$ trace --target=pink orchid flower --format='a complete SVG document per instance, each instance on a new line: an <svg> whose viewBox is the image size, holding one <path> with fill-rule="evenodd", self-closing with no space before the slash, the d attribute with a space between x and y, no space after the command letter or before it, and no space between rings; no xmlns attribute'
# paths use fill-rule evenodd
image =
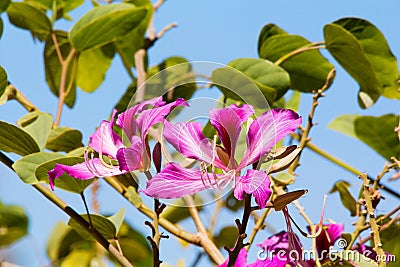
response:
<svg viewBox="0 0 400 267"><path fill-rule="evenodd" d="M260 208L264 208L271 194L269 176L263 171L247 169L245 174L241 176L241 171L248 166L257 162L271 150L276 143L290 133L294 132L301 123L301 117L293 110L277 109L269 110L258 117L252 122L248 130L246 138L247 146L242 159L238 164L235 159L235 152L242 126L254 113L253 107L249 105L243 105L239 107L235 105L220 109L212 109L210 113L210 123L216 130L223 146L216 145L216 137L211 143L202 132L202 125L198 122L182 122L175 124L165 121L163 134L165 139L178 151L184 156L199 161L203 169L186 169L175 163L170 163L159 173L147 182L147 187L143 192L150 196L160 198L177 198L211 188L220 188L234 181L234 194L237 199L243 200L245 193L252 194ZM205 166L218 167L223 173L207 172Z"/></svg>
<svg viewBox="0 0 400 267"><path fill-rule="evenodd" d="M144 171L149 169L150 165L150 154L148 150L147 133L150 127L157 123L162 122L172 109L178 106L187 106L186 100L178 99L172 103L166 104L161 97L149 100L131 107L119 115L115 124L123 129L130 141L130 147L125 147L120 136L113 130L116 110L113 111L112 118L108 121L103 120L98 128L90 137L89 147L99 154L99 158L90 157L85 152L85 162L71 166L60 164L56 164L54 168L48 172L49 179L51 188L54 189L54 180L65 173L75 178L82 180L90 179L96 177L105 177L123 174L135 170L139 170ZM108 158L107 163L104 157Z"/></svg>

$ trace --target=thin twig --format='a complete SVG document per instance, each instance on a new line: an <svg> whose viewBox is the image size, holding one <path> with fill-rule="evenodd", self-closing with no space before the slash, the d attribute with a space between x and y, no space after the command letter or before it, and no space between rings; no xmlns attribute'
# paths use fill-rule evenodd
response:
<svg viewBox="0 0 400 267"><path fill-rule="evenodd" d="M15 100L20 104L29 112L39 111L39 110L24 94L13 85L11 84L10 84L7 86L9 90L8 100Z"/></svg>
<svg viewBox="0 0 400 267"><path fill-rule="evenodd" d="M135 53L134 57L137 75L137 88L135 96L135 103L139 103L143 101L145 96L145 88L146 74L144 66L144 59L146 54L146 50L144 49L140 49Z"/></svg>
<svg viewBox="0 0 400 267"><path fill-rule="evenodd" d="M374 246L373 250L378 254L380 259L384 259L385 255L380 238L379 229L379 227L375 219L375 210L373 206L373 201L374 199L373 194L373 190L370 186L370 182L368 179L366 174L361 174L360 177L363 181L363 195L365 202L365 207L367 211L369 218L369 223L371 227L371 235L373 238L374 242ZM382 267L386 266L386 262L382 261L378 261L378 267Z"/></svg>
<svg viewBox="0 0 400 267"><path fill-rule="evenodd" d="M179 25L175 22L172 23L166 26L158 33L156 38L159 39L163 37L165 33L166 33L173 28L177 27Z"/></svg>

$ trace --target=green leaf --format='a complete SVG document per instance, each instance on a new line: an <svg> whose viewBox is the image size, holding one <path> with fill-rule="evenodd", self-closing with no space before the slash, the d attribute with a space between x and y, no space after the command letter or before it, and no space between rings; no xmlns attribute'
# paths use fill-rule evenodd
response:
<svg viewBox="0 0 400 267"><path fill-rule="evenodd" d="M114 55L114 49L112 45L104 45L106 46L96 48L82 52L79 57L78 63L77 74L77 86L81 89L86 92L93 92L101 85L105 78L106 73L110 66Z"/></svg>
<svg viewBox="0 0 400 267"><path fill-rule="evenodd" d="M121 208L118 212L113 215L107 218L114 224L116 231L117 234L120 228L121 228L122 224L124 221L125 213L126 209L125 208Z"/></svg>
<svg viewBox="0 0 400 267"><path fill-rule="evenodd" d="M35 171L36 178L40 181L49 182L49 179L47 173L54 168L57 163L71 166L79 163L83 163L84 159L79 157L65 157L47 161L38 166ZM77 179L68 175L65 173L55 180L55 186L70 192L77 193L82 193L95 179L81 180Z"/></svg>
<svg viewBox="0 0 400 267"><path fill-rule="evenodd" d="M4 69L0 66L0 98L3 95L6 89L8 82L7 74L6 73ZM0 35L1 37L1 33Z"/></svg>
<svg viewBox="0 0 400 267"><path fill-rule="evenodd" d="M76 231L67 225L61 222L58 222L50 233L48 241L47 240L46 250L48 257L53 261L57 261L62 259L72 252L74 248L77 248L79 244L81 244L85 242L80 235L77 234ZM84 245L89 246L91 242Z"/></svg>
<svg viewBox="0 0 400 267"><path fill-rule="evenodd" d="M178 199L173 203L167 206L167 208L159 215L164 218L165 218L170 221L170 222L175 223L179 222L191 216L185 203L182 199ZM203 200L198 196L197 195L195 199L195 204L197 207L198 211L202 211L203 209Z"/></svg>
<svg viewBox="0 0 400 267"><path fill-rule="evenodd" d="M33 153L41 151L36 142L28 133L21 129L13 125L3 121L0 121L0 150L7 152L12 152L24 156Z"/></svg>
<svg viewBox="0 0 400 267"><path fill-rule="evenodd" d="M0 202L0 248L11 244L25 236L28 232L28 218L25 212L22 208L18 206L8 205L2 205Z"/></svg>
<svg viewBox="0 0 400 267"><path fill-rule="evenodd" d="M37 152L39 153L34 153L26 156L16 161L12 166L12 167L23 182L30 184L35 184L40 182L35 175L35 171L38 166L45 162L55 159L62 158L63 155L55 153L41 152Z"/></svg>
<svg viewBox="0 0 400 267"><path fill-rule="evenodd" d="M397 61L393 55L383 34L372 24L366 20L355 18L344 18L324 26L324 35L327 49L332 55L351 76L360 84L359 103L362 108L369 108L382 94L387 97L400 99L400 95L397 82L399 75Z"/></svg>
<svg viewBox="0 0 400 267"><path fill-rule="evenodd" d="M32 112L25 115L16 122L27 132L27 133L31 135L38 145L42 152L44 148L53 124L53 117L49 114L36 111L37 112Z"/></svg>
<svg viewBox="0 0 400 267"><path fill-rule="evenodd" d="M389 114L378 117L370 116L363 116L354 114L350 115L342 115L334 119L327 127L352 137L359 139L373 149L379 154L388 160L392 157L398 157L400 154L400 145L397 133L393 130L399 125L399 117L393 114Z"/></svg>
<svg viewBox="0 0 400 267"><path fill-rule="evenodd" d="M218 235L213 238L215 243L218 247L222 247L226 246L229 247L233 247L235 244L237 237L238 231L237 227L233 226L226 226L220 230Z"/></svg>
<svg viewBox="0 0 400 267"><path fill-rule="evenodd" d="M295 177L292 175L286 172L282 172L277 174L272 179L280 185L282 185L286 186L291 184L295 181Z"/></svg>
<svg viewBox="0 0 400 267"><path fill-rule="evenodd" d="M106 217L100 215L94 214L90 214L90 217L94 228L100 233L107 239L113 239L116 235L116 228L113 223L112 221L111 221ZM83 238L87 240L93 240L93 238L90 233L89 233L79 224L74 220L72 218L68 221L68 225L70 226ZM88 215L86 214L81 214L81 218L82 217L89 223Z"/></svg>
<svg viewBox="0 0 400 267"><path fill-rule="evenodd" d="M174 101L178 98L190 99L198 87L195 82L195 77L190 64L185 58L175 56L168 58L156 66L151 67L148 71L148 79L146 82L146 99L148 99L163 95L165 100L168 102Z"/></svg>
<svg viewBox="0 0 400 267"><path fill-rule="evenodd" d="M288 33L282 29L278 26L274 24L270 23L270 24L265 25L262 29L259 35L257 50L259 54L261 49L261 48L264 42L271 37L275 35L286 34Z"/></svg>
<svg viewBox="0 0 400 267"><path fill-rule="evenodd" d="M60 61L55 48L53 41L51 37L47 38L44 50L44 61L45 65L46 81L51 91L55 96L59 96L60 85L61 71L61 66ZM76 88L75 79L74 75L77 62L76 56L71 62L68 69L67 73L66 82L66 87L70 87L69 92L65 100L65 104L70 107L70 108L74 106L76 95ZM71 45L68 38L68 33L61 31L54 31L53 34L55 34L59 48L64 59L67 57L71 50Z"/></svg>
<svg viewBox="0 0 400 267"><path fill-rule="evenodd" d="M137 6L145 8L147 12L145 16L137 27L132 30L126 34L120 37L116 40L115 45L117 46L117 50L121 57L129 67L133 67L135 64L134 59L134 55L137 50L144 47L145 43L145 34L149 24L153 15L154 9L152 3L148 0L142 1L127 1Z"/></svg>
<svg viewBox="0 0 400 267"><path fill-rule="evenodd" d="M327 125L328 128L339 132L347 135L351 137L357 138L357 136L354 127L354 123L356 119L361 116L356 114L346 114L337 117Z"/></svg>
<svg viewBox="0 0 400 267"><path fill-rule="evenodd" d="M73 47L79 51L83 51L94 47L103 45L113 41L117 38L127 33L131 30L138 26L147 13L145 8L138 8L131 4L119 3L121 4L112 4L104 6L99 6L94 8L79 19L70 31L70 37Z"/></svg>
<svg viewBox="0 0 400 267"><path fill-rule="evenodd" d="M219 68L213 71L212 76L212 81L227 97L241 101L247 99L251 100L244 102L253 103L257 106L263 106L265 100L258 94L259 89L266 100L271 104L285 94L290 85L290 79L288 73L280 67L267 60L251 58L242 58L231 61L228 65L232 67Z"/></svg>
<svg viewBox="0 0 400 267"><path fill-rule="evenodd" d="M354 123L355 132L358 138L369 146L386 159L388 160L392 157L400 157L400 144L397 133L393 130L399 125L399 116L392 114L388 114L379 117L367 116L363 116L357 117Z"/></svg>
<svg viewBox="0 0 400 267"><path fill-rule="evenodd" d="M1 39L3 32L4 28L4 24L2 19L0 17L0 39Z"/></svg>
<svg viewBox="0 0 400 267"><path fill-rule="evenodd" d="M357 212L356 204L358 203L356 201L350 193L348 189L350 185L348 182L344 181L339 181L335 183L335 184L332 188L329 193L339 192L341 201L344 207L350 211L351 215L351 216L355 216Z"/></svg>
<svg viewBox="0 0 400 267"><path fill-rule="evenodd" d="M266 36L264 36L264 40L259 51L260 58L266 59L275 62L284 58L285 58L279 65L290 74L291 88L297 90L310 93L323 87L327 79L328 75L334 67L316 49L304 51L290 56L289 54L298 49L309 47L312 45L308 40L301 36L295 35L291 35L284 33Z"/></svg>
<svg viewBox="0 0 400 267"><path fill-rule="evenodd" d="M91 261L92 263L92 259L96 258L96 251L91 251L84 249L75 249L63 260L60 266L61 267L67 267L71 266L78 267L90 267L92 266Z"/></svg>
<svg viewBox="0 0 400 267"><path fill-rule="evenodd" d="M134 264L134 266L143 267L152 266L153 264L152 250L151 249L146 238L139 232L126 223L123 223L119 232L118 233L118 239L122 249L123 254L130 262Z"/></svg>
<svg viewBox="0 0 400 267"><path fill-rule="evenodd" d="M302 94L298 91L293 91L291 97L286 101L285 106L286 109L291 109L297 112L299 110L301 95Z"/></svg>
<svg viewBox="0 0 400 267"><path fill-rule="evenodd" d="M84 157L85 151L88 149L85 147L79 147L67 153L66 156L71 157Z"/></svg>
<svg viewBox="0 0 400 267"><path fill-rule="evenodd" d="M10 22L16 26L23 29L29 30L33 36L37 38L42 41L45 40L50 33L52 29L51 22L43 11L28 3L24 2L11 2L7 9L7 12Z"/></svg>
<svg viewBox="0 0 400 267"><path fill-rule="evenodd" d="M0 1L0 13L1 13L7 10L8 7L11 2L11 0L4 0Z"/></svg>
<svg viewBox="0 0 400 267"><path fill-rule="evenodd" d="M127 191L128 195L128 200L136 207L140 207L138 206L142 204L142 200L139 193L138 194L137 188L133 187L134 186L129 186Z"/></svg>
<svg viewBox="0 0 400 267"><path fill-rule="evenodd" d="M396 257L396 259L400 259L400 244L398 241L397 237L400 236L400 225L397 221L397 223L393 223L382 231L380 233L381 242L383 246L384 251L389 253L393 256L391 257ZM391 266L390 263L389 266Z"/></svg>
<svg viewBox="0 0 400 267"><path fill-rule="evenodd" d="M68 19L66 20L71 20L71 19L67 13L75 9L84 3L84 0L56 0L55 8L54 5L54 1L52 0L27 0L32 3L36 5L42 9L49 10L53 12L54 8L56 9L56 19L63 18Z"/></svg>
<svg viewBox="0 0 400 267"><path fill-rule="evenodd" d="M59 127L51 130L49 137L46 144L46 148L53 151L62 151L69 152L83 146L82 141L82 134L80 131L66 127Z"/></svg>

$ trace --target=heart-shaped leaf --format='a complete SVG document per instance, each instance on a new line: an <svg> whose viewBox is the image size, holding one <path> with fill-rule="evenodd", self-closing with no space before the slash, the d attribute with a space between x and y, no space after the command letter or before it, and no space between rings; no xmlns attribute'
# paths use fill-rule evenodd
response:
<svg viewBox="0 0 400 267"><path fill-rule="evenodd" d="M37 112L32 112L25 115L17 121L17 122L27 133L31 135L38 145L42 152L44 148L53 124L53 117L49 114L41 112L35 111Z"/></svg>
<svg viewBox="0 0 400 267"><path fill-rule="evenodd" d="M0 66L0 98L4 93L8 83L8 80L7 75L4 69ZM0 36L1 38L1 34Z"/></svg>
<svg viewBox="0 0 400 267"><path fill-rule="evenodd" d="M55 153L41 152L37 152L39 153L34 153L26 156L16 161L12 166L15 171L22 181L29 184L35 184L40 182L36 177L35 172L36 168L43 163L55 159L62 158L63 155Z"/></svg>
<svg viewBox="0 0 400 267"><path fill-rule="evenodd" d="M83 146L82 141L82 134L80 131L66 127L58 127L53 129L52 129L50 133L46 144L46 148L55 152L60 151L70 152L70 151L74 150Z"/></svg>
<svg viewBox="0 0 400 267"><path fill-rule="evenodd" d="M290 35L275 25L269 27L265 26L261 32L259 40L263 40L259 50L260 57L277 63L279 61L279 65L290 74L291 88L297 90L304 92L311 92L320 89L325 83L329 74L334 67L322 56L318 50L314 49L308 49L314 45L302 36L294 35ZM300 52L292 53L296 50ZM266 31L268 28L271 32ZM301 48L303 51L299 51Z"/></svg>
<svg viewBox="0 0 400 267"><path fill-rule="evenodd" d="M223 92L225 96L237 100L247 102L259 107L263 106L265 102L265 98L271 105L276 100L283 96L289 88L290 84L290 79L288 73L280 67L267 60L252 58L241 58L232 61L228 64L231 68L228 67L215 69L212 74L212 82Z"/></svg>
<svg viewBox="0 0 400 267"><path fill-rule="evenodd" d="M380 95L387 97L400 99L400 92L398 92L398 85L397 81L399 77L398 67L396 58L394 57L384 36L375 26L366 20L355 18L344 18L324 26L324 36L326 44L326 48L345 70L357 81L360 86L359 97L359 103L362 108L368 108L376 102Z"/></svg>
<svg viewBox="0 0 400 267"><path fill-rule="evenodd" d="M51 23L44 12L38 8L31 4L26 2L11 2L7 9L7 12L10 22L16 26L23 29L29 30L35 38L36 37L41 41L45 40L50 33L52 28Z"/></svg>

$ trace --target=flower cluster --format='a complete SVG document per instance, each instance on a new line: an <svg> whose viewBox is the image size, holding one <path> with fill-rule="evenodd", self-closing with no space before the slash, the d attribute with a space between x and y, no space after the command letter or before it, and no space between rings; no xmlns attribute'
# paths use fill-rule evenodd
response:
<svg viewBox="0 0 400 267"><path fill-rule="evenodd" d="M259 207L263 209L271 194L269 177L266 172L247 167L257 162L271 150L279 140L295 130L301 122L301 117L292 110L278 109L269 110L253 120L248 129L246 137L247 148L239 163L235 159L235 153L242 127L245 122L251 121L254 114L253 107L245 104L241 106L233 105L220 109L213 109L210 113L210 122L217 132L221 145L216 143L217 135L211 143L202 132L202 125L197 122L183 122L175 124L169 122L165 118L174 107L188 105L185 100L179 99L169 104L164 103L160 97L133 106L118 116L116 123L125 133L131 142L129 147L125 146L120 136L113 130L114 124L115 110L110 121L102 121L100 126L90 138L89 146L98 153L98 157L85 155L85 162L71 166L58 164L48 173L51 187L54 188L54 180L59 177L65 172L69 175L78 179L89 179L95 177L104 177L117 175L136 170L147 171L150 166L150 155L147 137L148 130L156 123L163 122L164 126L163 136L171 145L185 157L197 160L203 169L188 169L181 166L177 163L171 162L159 173L149 180L146 189L142 191L149 196L160 198L177 198L211 188L220 188L232 183L234 187L234 194L237 199L242 200L245 193L253 195ZM219 169L218 173L215 168Z"/></svg>

